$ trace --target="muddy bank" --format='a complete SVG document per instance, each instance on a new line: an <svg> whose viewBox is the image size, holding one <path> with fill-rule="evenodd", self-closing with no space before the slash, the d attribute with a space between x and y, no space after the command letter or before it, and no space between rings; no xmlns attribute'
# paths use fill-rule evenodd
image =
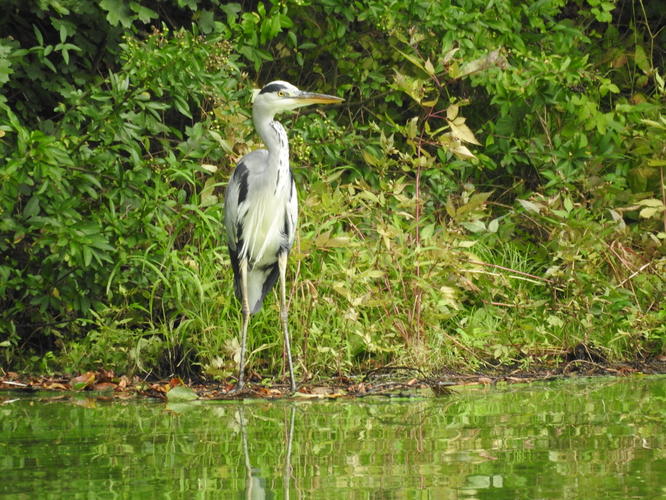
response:
<svg viewBox="0 0 666 500"><path fill-rule="evenodd" d="M424 394L423 390L430 389L433 395L447 395L457 386L474 384L489 385L501 383L523 383L573 377L602 376L626 376L640 374L666 374L666 355L654 359L619 363L610 363L600 360L575 358L555 364L537 366L526 369L504 366L490 367L474 372L462 372L443 369L437 373L426 374L417 368L406 366L388 366L372 370L362 374L335 377L325 380L301 380L297 394L290 394L287 384L270 384L260 383L263 378L259 374L251 373L245 390L241 394L233 393L236 381L221 382L175 378L164 380L152 380L136 376L117 375L112 371L105 370L91 371L73 377L64 375L34 376L9 372L0 374L0 390L27 392L46 391L71 392L87 392L103 399L125 399L137 397L145 397L170 400L257 398L277 398L288 397L309 399L326 398L381 396L391 397Z"/></svg>

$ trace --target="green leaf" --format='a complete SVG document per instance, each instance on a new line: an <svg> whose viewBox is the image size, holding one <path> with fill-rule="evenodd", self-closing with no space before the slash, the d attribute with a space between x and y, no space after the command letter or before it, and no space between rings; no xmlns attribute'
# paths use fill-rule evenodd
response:
<svg viewBox="0 0 666 500"><path fill-rule="evenodd" d="M640 218L650 218L662 211L658 208L646 207L647 208L643 208L639 213Z"/></svg>
<svg viewBox="0 0 666 500"><path fill-rule="evenodd" d="M41 32L37 27L38 26L33 25L33 31L37 40L39 46L43 46L44 44L43 36Z"/></svg>
<svg viewBox="0 0 666 500"><path fill-rule="evenodd" d="M208 34L214 31L215 27L215 21L214 12L210 10L200 10L197 14L197 23L199 27L203 33Z"/></svg>
<svg viewBox="0 0 666 500"><path fill-rule="evenodd" d="M153 10L138 3L138 2L133 1L129 3L130 9L135 12L140 21L144 23L149 23L153 19L158 18L158 14Z"/></svg>
<svg viewBox="0 0 666 500"><path fill-rule="evenodd" d="M479 220L475 220L477 221L465 222L461 223L461 225L471 232L476 233L486 231L486 227L484 222Z"/></svg>
<svg viewBox="0 0 666 500"><path fill-rule="evenodd" d="M638 201L638 204L642 206L651 207L661 207L663 206L663 202L661 200L653 198L649 198L651 199L645 199Z"/></svg>
<svg viewBox="0 0 666 500"><path fill-rule="evenodd" d="M470 211L480 207L485 203L492 193L492 191L489 192L475 193L470 199L468 203L464 205L464 208Z"/></svg>
<svg viewBox="0 0 666 500"><path fill-rule="evenodd" d="M218 202L218 197L214 194L214 190L216 186L217 182L214 177L209 177L206 181L202 190L200 194L200 202L199 206L203 208L214 205Z"/></svg>
<svg viewBox="0 0 666 500"><path fill-rule="evenodd" d="M517 199L517 200L522 207L529 212L539 214L543 207L541 204L535 203L527 200L521 199Z"/></svg>
<svg viewBox="0 0 666 500"><path fill-rule="evenodd" d="M394 49L408 61L423 71L423 72L428 73L427 69L426 68L420 60L415 56L406 53L398 49Z"/></svg>
<svg viewBox="0 0 666 500"><path fill-rule="evenodd" d="M36 196L32 196L28 201L25 206L23 212L23 216L27 218L32 217L38 214L40 210L40 199Z"/></svg>
<svg viewBox="0 0 666 500"><path fill-rule="evenodd" d="M122 0L101 0L99 6L107 12L106 18L111 25L114 26L121 24L126 28L131 27L133 19L132 15L126 3Z"/></svg>
<svg viewBox="0 0 666 500"><path fill-rule="evenodd" d="M651 73L651 66L644 48L640 45L636 44L634 55L635 62L637 67L647 74Z"/></svg>
<svg viewBox="0 0 666 500"><path fill-rule="evenodd" d="M89 267L92 259L92 252L90 248L86 246L85 245L82 249L84 263L84 267Z"/></svg>
<svg viewBox="0 0 666 500"><path fill-rule="evenodd" d="M422 230L421 228L420 235L420 236L422 240L427 242L431 238L434 233L435 228L435 224L434 223L426 225Z"/></svg>
<svg viewBox="0 0 666 500"><path fill-rule="evenodd" d="M181 8L186 6L187 7L191 9L189 10L196 11L197 9L197 1L199 0L178 0L178 4Z"/></svg>
<svg viewBox="0 0 666 500"><path fill-rule="evenodd" d="M192 401L198 399L198 395L190 388L186 386L182 385L177 385L169 390L166 394L167 398L169 402L182 401Z"/></svg>
<svg viewBox="0 0 666 500"><path fill-rule="evenodd" d="M427 59L424 65L424 68L428 74L432 76L435 75L435 69L433 65L430 60L431 59Z"/></svg>
<svg viewBox="0 0 666 500"><path fill-rule="evenodd" d="M189 118L192 118L189 107L188 103L180 96L174 96L174 103L177 110L182 114Z"/></svg>

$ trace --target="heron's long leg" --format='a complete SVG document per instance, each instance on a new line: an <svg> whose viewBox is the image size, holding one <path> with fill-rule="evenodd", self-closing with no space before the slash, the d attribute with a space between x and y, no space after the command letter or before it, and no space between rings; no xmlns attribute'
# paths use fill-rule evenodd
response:
<svg viewBox="0 0 666 500"><path fill-rule="evenodd" d="M239 365L239 374L238 383L234 391L234 392L242 390L244 383L244 368L247 333L250 316L250 310L248 297L247 276L247 259L243 258L240 262L239 268L241 281L241 290L242 298L241 302L242 314L241 341L241 347Z"/></svg>
<svg viewBox="0 0 666 500"><path fill-rule="evenodd" d="M278 256L278 259L280 286L280 316L284 337L284 343L287 356L290 379L291 389L294 393L296 390L296 386L293 367L290 344L290 338L288 330L288 313L286 299L286 269L288 254L286 251L281 251Z"/></svg>

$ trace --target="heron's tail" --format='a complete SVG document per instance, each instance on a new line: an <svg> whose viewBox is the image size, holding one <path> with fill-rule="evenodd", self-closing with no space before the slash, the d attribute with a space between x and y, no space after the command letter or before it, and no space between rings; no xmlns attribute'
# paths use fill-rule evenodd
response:
<svg viewBox="0 0 666 500"><path fill-rule="evenodd" d="M251 315L256 313L261 309L265 297L275 284L278 278L279 274L278 264L277 263L258 269L254 269L248 272L248 299Z"/></svg>

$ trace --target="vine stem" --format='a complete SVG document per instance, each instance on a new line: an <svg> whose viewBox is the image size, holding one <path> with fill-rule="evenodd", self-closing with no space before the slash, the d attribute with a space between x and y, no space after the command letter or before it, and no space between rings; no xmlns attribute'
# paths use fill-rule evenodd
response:
<svg viewBox="0 0 666 500"><path fill-rule="evenodd" d="M661 201L666 208L666 179L664 179L664 170L666 170L666 167L661 167L659 170L659 175L661 178ZM661 213L664 221L664 231L666 234L666 209Z"/></svg>
<svg viewBox="0 0 666 500"><path fill-rule="evenodd" d="M421 271L420 262L418 257L415 258L415 273L418 281L414 287L414 299L413 320L416 339L422 342L424 334L421 321L422 305L422 297L423 291L420 285ZM420 238L421 211L421 183L422 165L420 161L416 164L415 183L415 245L418 250L421 242ZM423 146L426 141L424 137L424 129L421 130L416 147L417 158L421 157L423 153ZM424 121L426 122L435 115L433 106L428 108Z"/></svg>
<svg viewBox="0 0 666 500"><path fill-rule="evenodd" d="M415 289L415 313L414 315L416 331L416 336L418 340L422 340L421 315L421 304L422 292L420 284L420 269L419 256L415 260L415 270L417 278L417 281ZM416 170L415 193L415 199L416 203L415 210L416 238L416 247L420 248L420 220L421 212L420 189L421 166L419 162Z"/></svg>

